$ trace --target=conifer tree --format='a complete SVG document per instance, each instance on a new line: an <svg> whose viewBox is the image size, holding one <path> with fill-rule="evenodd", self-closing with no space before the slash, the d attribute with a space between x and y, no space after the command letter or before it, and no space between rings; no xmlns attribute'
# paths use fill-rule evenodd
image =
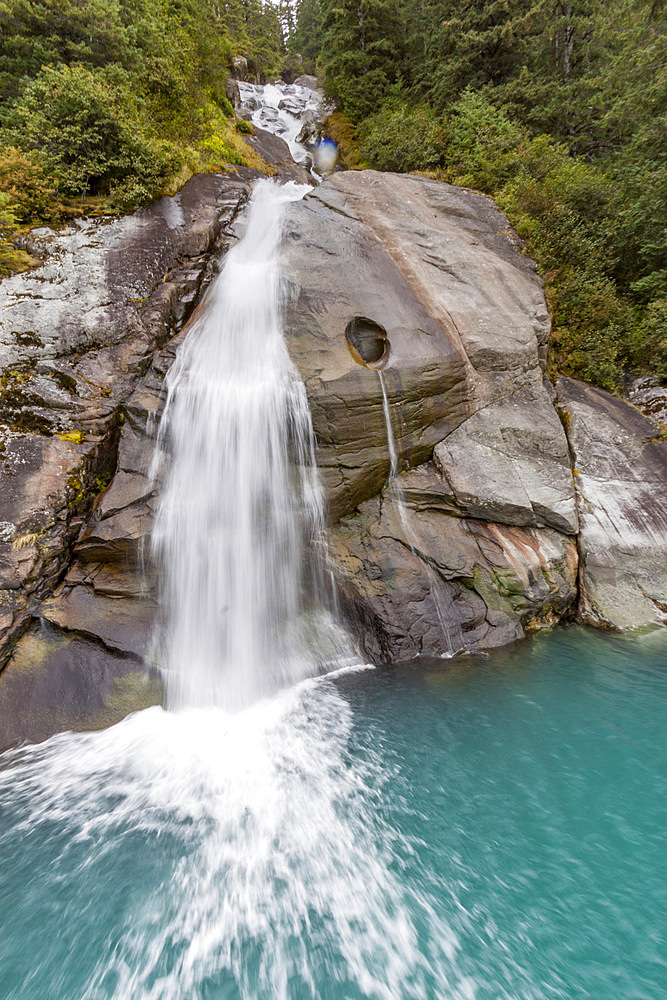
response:
<svg viewBox="0 0 667 1000"><path fill-rule="evenodd" d="M352 120L360 120L376 109L381 101L399 80L405 42L402 22L398 10L398 0L330 0L322 21L322 47L318 64L327 94L341 102Z"/></svg>

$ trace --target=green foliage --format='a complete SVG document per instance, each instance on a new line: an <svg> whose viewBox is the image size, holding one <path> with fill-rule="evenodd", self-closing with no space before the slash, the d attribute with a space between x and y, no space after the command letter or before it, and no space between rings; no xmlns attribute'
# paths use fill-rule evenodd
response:
<svg viewBox="0 0 667 1000"><path fill-rule="evenodd" d="M441 164L445 145L445 128L442 119L434 113L427 104L413 106L405 102L391 100L380 107L380 111L366 119L359 130L359 151L363 160L382 170L399 171L408 171L433 169Z"/></svg>
<svg viewBox="0 0 667 1000"><path fill-rule="evenodd" d="M244 134L252 135L254 132L254 128L251 122L247 121L243 119L236 120L236 128L237 132Z"/></svg>
<svg viewBox="0 0 667 1000"><path fill-rule="evenodd" d="M344 112L336 110L328 117L326 125L328 134L338 147L339 162L344 168L355 169L362 165L358 146L355 126Z"/></svg>
<svg viewBox="0 0 667 1000"><path fill-rule="evenodd" d="M16 248L11 241L19 226L15 207L6 193L0 191L0 275L4 275L21 270L29 264L30 260L27 254Z"/></svg>
<svg viewBox="0 0 667 1000"><path fill-rule="evenodd" d="M234 111L225 93L234 55L243 55L256 78L279 73L285 47L277 10L261 0L0 0L0 193L2 197L2 233L1 266L5 273L27 264L31 258L14 248L11 241L19 227L44 221L54 223L97 200L98 209L126 211L176 189L197 169L222 169L227 163L242 163L267 168L234 131Z"/></svg>
<svg viewBox="0 0 667 1000"><path fill-rule="evenodd" d="M26 154L15 147L10 146L0 150L0 191L7 195L13 206L18 221L24 223L36 218L57 222L61 219L62 207L56 198L57 182L52 169L43 155L34 151Z"/></svg>
<svg viewBox="0 0 667 1000"><path fill-rule="evenodd" d="M120 202L149 200L160 191L169 175L179 168L179 156L176 148L153 138L142 110L127 87L110 82L102 72L91 70L81 65L45 67L4 114L2 138L11 147L22 145L26 150L40 154L51 166L58 178L60 191L67 196L114 193Z"/></svg>
<svg viewBox="0 0 667 1000"><path fill-rule="evenodd" d="M448 141L444 159L448 175L452 182L464 186L470 186L491 193L508 181L518 169L522 151L523 130L485 98L468 88L453 107L449 120Z"/></svg>

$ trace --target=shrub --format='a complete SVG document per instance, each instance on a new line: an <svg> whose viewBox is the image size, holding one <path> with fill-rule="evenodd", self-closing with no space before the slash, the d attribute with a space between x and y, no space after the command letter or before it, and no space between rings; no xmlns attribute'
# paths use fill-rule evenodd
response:
<svg viewBox="0 0 667 1000"><path fill-rule="evenodd" d="M338 147L340 164L349 169L354 169L360 166L360 156L359 149L356 139L356 129L349 117L339 110L335 110L326 120L326 135L332 139Z"/></svg>
<svg viewBox="0 0 667 1000"><path fill-rule="evenodd" d="M627 336L633 324L634 314L631 306L618 297L614 283L608 279L588 275L570 267L558 276L558 280L550 287L548 296L554 323L551 347L551 365L555 370L578 377L613 391L622 382Z"/></svg>
<svg viewBox="0 0 667 1000"><path fill-rule="evenodd" d="M659 299L653 301L639 313L637 321L627 336L624 346L624 353L630 366L635 369L648 371L667 381L667 299Z"/></svg>
<svg viewBox="0 0 667 1000"><path fill-rule="evenodd" d="M6 193L0 191L0 277L26 268L32 262L28 254L14 246L12 239L19 226L15 207Z"/></svg>
<svg viewBox="0 0 667 1000"><path fill-rule="evenodd" d="M203 110L203 119L198 128L197 150L193 151L197 168L210 171L223 170L227 164L247 165L266 173L276 172L242 139L240 132L248 133L246 129L238 130L238 122L232 122L224 114L216 103L210 102Z"/></svg>
<svg viewBox="0 0 667 1000"><path fill-rule="evenodd" d="M5 193L13 205L18 220L24 223L32 220L57 221L61 218L61 207L56 200L56 191L57 181L47 166L43 156L38 153L25 154L14 146L0 150L0 192Z"/></svg>
<svg viewBox="0 0 667 1000"><path fill-rule="evenodd" d="M102 73L77 65L71 66L45 67L4 114L4 137L27 153L37 153L50 163L60 182L60 189L64 195L106 194L114 190L120 192L130 181L141 200L148 200L157 194L169 174L177 165L178 157L168 144L154 139L147 129L139 107L129 89L110 82Z"/></svg>
<svg viewBox="0 0 667 1000"><path fill-rule="evenodd" d="M237 132L250 135L254 134L254 128L251 122L247 121L243 119L237 119L235 126Z"/></svg>
<svg viewBox="0 0 667 1000"><path fill-rule="evenodd" d="M235 117L235 113L233 105L225 94L214 97L216 102L225 116L226 117L232 119Z"/></svg>
<svg viewBox="0 0 667 1000"><path fill-rule="evenodd" d="M511 121L504 112L493 105L480 94L468 89L454 106L448 120L448 130L444 161L447 177L453 183L478 189L488 193L493 193L515 175L520 165L522 145L526 138L526 133L521 127Z"/></svg>
<svg viewBox="0 0 667 1000"><path fill-rule="evenodd" d="M403 171L426 170L435 168L442 162L445 142L445 130L443 121L435 114L427 104L412 106L406 102L393 100L385 103L378 112L363 122L358 130L359 147L361 158L381 170Z"/></svg>

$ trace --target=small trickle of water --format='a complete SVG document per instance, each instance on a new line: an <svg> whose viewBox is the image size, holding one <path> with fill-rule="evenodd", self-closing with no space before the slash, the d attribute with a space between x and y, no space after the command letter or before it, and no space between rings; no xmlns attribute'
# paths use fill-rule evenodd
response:
<svg viewBox="0 0 667 1000"><path fill-rule="evenodd" d="M378 374L382 393L384 414L387 432L387 445L390 461L390 484L392 496L405 539L411 552L421 560L432 582L432 595L441 630L446 640L448 655L453 655L465 648L461 630L450 593L433 567L423 557L420 552L418 539L408 517L404 491L399 479L399 456L392 424L390 405L382 371L378 369Z"/></svg>
<svg viewBox="0 0 667 1000"><path fill-rule="evenodd" d="M284 205L301 197L308 187L264 181L257 184L248 210L246 235L228 254L222 271L198 319L194 323L167 380L167 400L158 440L158 455L167 452L169 469L153 533L153 551L161 570L164 617L161 658L166 670L169 706L176 707L197 705L239 707L341 661L341 635L326 609L332 604L320 555L324 544L321 492L314 457L314 440L306 391L288 356L282 329L283 284L277 263Z"/></svg>
<svg viewBox="0 0 667 1000"><path fill-rule="evenodd" d="M390 461L390 479L394 480L398 474L398 454L393 430L389 405L388 397L382 371L378 369L378 373L383 399L383 408L387 432L387 444ZM396 484L396 489L401 492L400 484Z"/></svg>

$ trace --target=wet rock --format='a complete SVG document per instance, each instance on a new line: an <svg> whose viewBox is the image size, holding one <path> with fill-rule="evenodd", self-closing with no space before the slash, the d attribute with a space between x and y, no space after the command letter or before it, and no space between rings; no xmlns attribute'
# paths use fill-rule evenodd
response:
<svg viewBox="0 0 667 1000"><path fill-rule="evenodd" d="M234 78L238 80L245 81L249 79L249 71L247 59L242 56L238 55L233 57L232 63L234 74Z"/></svg>
<svg viewBox="0 0 667 1000"><path fill-rule="evenodd" d="M345 517L331 532L330 550L344 605L366 655L376 660L398 661L420 655L448 655L462 650L475 651L496 647L521 638L528 632L552 625L570 610L576 598L577 553L575 540L551 529L523 528L452 516L437 505L438 482L433 470L422 469L419 504L389 488L382 497L363 503L352 517ZM429 503L428 482L433 483L434 503Z"/></svg>
<svg viewBox="0 0 667 1000"><path fill-rule="evenodd" d="M229 100L235 110L241 106L241 96L237 80L229 77L226 82L226 86L225 91L227 99Z"/></svg>
<svg viewBox="0 0 667 1000"><path fill-rule="evenodd" d="M550 323L540 281L505 219L487 197L421 178L363 171L337 175L290 208L286 224L285 273L291 285L285 326L289 351L307 386L332 523L331 558L347 611L369 656L392 660L501 645L570 613L576 599L577 515L567 441L543 376ZM402 475L387 486L391 463L388 419Z"/></svg>
<svg viewBox="0 0 667 1000"><path fill-rule="evenodd" d="M572 453L580 526L580 616L591 624L622 629L667 622L667 444L661 427L627 403L603 391L562 377L557 384L557 397Z"/></svg>
<svg viewBox="0 0 667 1000"><path fill-rule="evenodd" d="M85 220L62 232L43 230L35 239L45 263L32 271L5 279L0 285L0 367L4 372L11 366L41 359L70 357L73 378L80 366L77 356L96 350L97 373L101 380L97 391L110 394L123 371L117 372L118 344L144 358L173 329L183 297L190 295L190 308L199 293L208 254L246 197L254 172L229 175L200 175L193 177L177 195L160 199L156 204L121 219ZM122 358L126 368L132 356Z"/></svg>
<svg viewBox="0 0 667 1000"><path fill-rule="evenodd" d="M663 385L658 378L650 376L642 376L632 382L626 394L629 401L645 415L662 424L667 424L667 386Z"/></svg>
<svg viewBox="0 0 667 1000"><path fill-rule="evenodd" d="M294 85L308 88L312 90L319 90L318 83L316 76L304 74L293 80Z"/></svg>
<svg viewBox="0 0 667 1000"><path fill-rule="evenodd" d="M293 180L299 183L314 184L313 178L305 168L295 163L292 157L288 144L279 136L255 126L254 135L243 135L245 142L267 162L276 169L276 174L283 180Z"/></svg>
<svg viewBox="0 0 667 1000"><path fill-rule="evenodd" d="M164 696L162 684L155 671L148 670L133 657L115 654L98 641L68 633L43 622L35 621L17 645L0 679L0 751L21 742L39 742L60 731L100 729L118 722L132 711L162 703Z"/></svg>
<svg viewBox="0 0 667 1000"><path fill-rule="evenodd" d="M286 111L296 117L299 117L303 110L303 104L297 96L288 95L280 101L278 106L280 110Z"/></svg>

